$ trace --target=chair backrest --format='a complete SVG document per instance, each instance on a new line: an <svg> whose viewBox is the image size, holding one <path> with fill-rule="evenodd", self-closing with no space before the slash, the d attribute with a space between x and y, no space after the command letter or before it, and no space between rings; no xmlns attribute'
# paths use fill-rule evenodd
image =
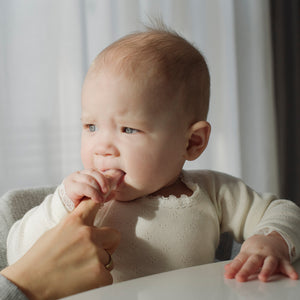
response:
<svg viewBox="0 0 300 300"><path fill-rule="evenodd" d="M231 257L232 247L233 243L233 239L232 235L227 232L221 234L219 244L215 254L215 260L220 261L229 260Z"/></svg>
<svg viewBox="0 0 300 300"><path fill-rule="evenodd" d="M10 191L3 195L0 199L0 270L7 266L6 251L6 241L8 233L11 227L17 220L21 219L26 212L35 206L39 205L47 195L52 193L55 191L55 187L37 187L35 188L30 188L14 190Z"/></svg>

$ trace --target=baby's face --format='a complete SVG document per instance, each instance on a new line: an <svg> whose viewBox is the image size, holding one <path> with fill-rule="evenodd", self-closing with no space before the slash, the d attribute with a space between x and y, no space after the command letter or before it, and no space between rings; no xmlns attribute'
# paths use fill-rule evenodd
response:
<svg viewBox="0 0 300 300"><path fill-rule="evenodd" d="M104 70L99 73L90 75L84 84L82 95L82 134L81 157L85 169L93 168L103 172L110 169L120 170L125 173L124 180L117 190L117 200L127 201L159 191L164 187L175 184L186 158L185 154L188 141L187 136L188 127L182 119L180 110L171 109L169 100L164 98L160 95L142 88L137 88L138 85L127 79L108 70Z"/></svg>

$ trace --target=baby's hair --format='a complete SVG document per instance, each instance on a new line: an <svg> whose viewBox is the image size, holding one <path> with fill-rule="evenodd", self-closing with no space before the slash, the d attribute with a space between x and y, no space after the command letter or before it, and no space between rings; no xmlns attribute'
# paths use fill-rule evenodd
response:
<svg viewBox="0 0 300 300"><path fill-rule="evenodd" d="M169 99L180 99L180 107L188 113L193 122L200 120L206 120L209 106L210 86L210 78L208 68L204 58L198 49L177 33L161 23L153 27L146 27L146 30L129 34L113 43L102 51L96 58L91 67L91 71L99 71L103 66L112 65L115 71L124 75L128 78L133 79L136 84L140 86L144 83L151 84L151 90L157 90L156 95L165 95Z"/></svg>

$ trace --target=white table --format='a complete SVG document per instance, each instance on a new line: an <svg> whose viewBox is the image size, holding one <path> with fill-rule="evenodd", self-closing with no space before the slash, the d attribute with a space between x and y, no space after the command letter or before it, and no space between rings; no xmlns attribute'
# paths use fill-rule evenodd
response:
<svg viewBox="0 0 300 300"><path fill-rule="evenodd" d="M274 280L267 283L263 283L256 279L243 283L238 282L235 280L225 279L223 276L225 262L221 262L172 271L145 277L132 280L93 290L65 298L71 300L93 300L97 299L106 300L158 300L160 299L169 300L212 299L270 299L275 300L300 299L300 280L291 280L283 276L279 275L274 276ZM300 259L294 266L300 275Z"/></svg>

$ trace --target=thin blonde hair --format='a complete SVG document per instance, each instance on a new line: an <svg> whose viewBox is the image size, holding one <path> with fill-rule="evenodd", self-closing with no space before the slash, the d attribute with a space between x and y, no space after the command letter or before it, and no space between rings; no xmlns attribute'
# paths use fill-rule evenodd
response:
<svg viewBox="0 0 300 300"><path fill-rule="evenodd" d="M115 71L119 74L123 74L129 79L133 79L138 85L151 83L151 89L157 89L157 94L162 94L165 96L182 100L181 103L181 108L191 115L193 122L200 120L206 120L209 108L210 86L210 77L208 68L205 59L198 49L177 33L161 25L157 28L149 27L144 31L137 32L127 35L111 44L106 48L97 56L92 65L89 72L100 71L103 66L112 65Z"/></svg>

